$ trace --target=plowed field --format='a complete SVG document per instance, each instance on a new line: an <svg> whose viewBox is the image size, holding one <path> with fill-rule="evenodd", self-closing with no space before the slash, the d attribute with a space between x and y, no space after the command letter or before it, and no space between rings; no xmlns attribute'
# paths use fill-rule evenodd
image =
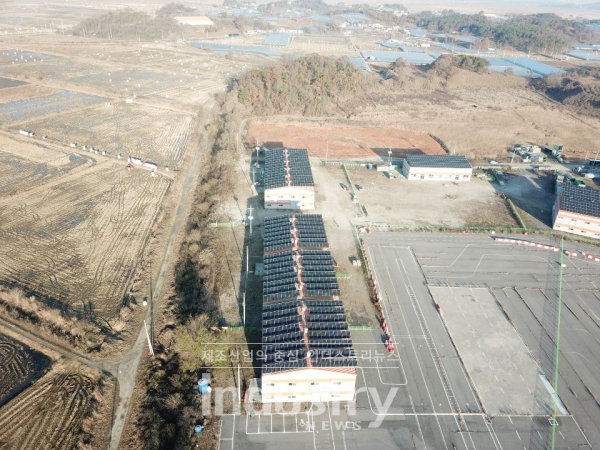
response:
<svg viewBox="0 0 600 450"><path fill-rule="evenodd" d="M386 159L389 147L393 152L393 157L400 157L404 153L445 154L445 152L433 138L425 134L390 128L377 127L318 127L256 123L251 126L248 136L248 141L253 144L256 140L261 143L270 142L283 142L284 147L301 148L306 148L311 156L325 158L336 160L342 159L365 160L379 157Z"/></svg>
<svg viewBox="0 0 600 450"><path fill-rule="evenodd" d="M81 438L80 432L84 418L90 413L91 396L96 383L90 378L75 371L66 371L62 373L50 374L12 400L0 409L0 447L4 449L42 450L40 449L65 450L76 448Z"/></svg>
<svg viewBox="0 0 600 450"><path fill-rule="evenodd" d="M40 377L50 364L50 359L46 356L31 349L7 336L0 334L0 407L24 389L31 383Z"/></svg>
<svg viewBox="0 0 600 450"><path fill-rule="evenodd" d="M163 198L171 181L144 170L128 170L124 164L107 161L89 170L9 198L0 198L0 282L21 287L26 291L35 293L49 304L71 313L99 314L104 317L112 317L118 313L125 289L135 270Z"/></svg>
<svg viewBox="0 0 600 450"><path fill-rule="evenodd" d="M74 141L80 146L87 145L107 151L113 155L134 156L146 161L151 161L163 167L176 167L183 157L191 131L194 118L191 114L180 113L134 104L121 104L102 106L88 110L83 114L76 112L30 122L26 126L40 135L46 135L51 139L67 145Z"/></svg>

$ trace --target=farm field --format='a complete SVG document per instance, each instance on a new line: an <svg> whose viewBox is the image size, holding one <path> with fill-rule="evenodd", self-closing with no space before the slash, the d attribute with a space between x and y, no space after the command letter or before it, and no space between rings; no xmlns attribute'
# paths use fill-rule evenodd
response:
<svg viewBox="0 0 600 450"><path fill-rule="evenodd" d="M20 86L25 84L27 83L17 80L16 80L0 77L0 89L12 88L13 87Z"/></svg>
<svg viewBox="0 0 600 450"><path fill-rule="evenodd" d="M253 144L256 140L261 143L270 142L283 142L284 146L295 148L307 148L310 155L323 158L336 159L372 159L380 156L385 159L389 148L393 151L393 157L399 157L400 153L408 150L412 153L439 154L446 154L440 145L432 138L425 134L391 128L377 127L320 127L314 126L253 123L250 128L247 141Z"/></svg>
<svg viewBox="0 0 600 450"><path fill-rule="evenodd" d="M22 84L15 87L0 89L0 104L30 99L34 97L40 97L52 94L57 92L56 90L48 87L22 83Z"/></svg>
<svg viewBox="0 0 600 450"><path fill-rule="evenodd" d="M52 371L28 389L0 408L0 441L5 449L41 449L64 450L77 448L82 436L81 432L84 420L91 412L93 393L97 383L98 375L92 376L84 375L82 371L74 367L66 367Z"/></svg>
<svg viewBox="0 0 600 450"><path fill-rule="evenodd" d="M35 62L24 64L0 64L0 72L8 77L23 78L26 80L31 80L42 81L46 80L54 82L59 81L63 82L77 74L80 76L87 74L98 73L102 73L106 70L100 65L91 64L83 60L64 58L62 57L56 60L45 62Z"/></svg>
<svg viewBox="0 0 600 450"><path fill-rule="evenodd" d="M92 314L109 319L117 315L121 307L124 291L133 275L163 198L170 184L170 179L160 176L153 176L146 170L129 170L123 165L109 160L90 169L71 176L66 176L46 185L0 201L0 281L5 284L18 286L45 299L47 304L70 314Z"/></svg>
<svg viewBox="0 0 600 450"><path fill-rule="evenodd" d="M92 105L104 101L99 97L71 92L63 91L50 95L6 103L0 105L0 123L26 121L38 117L51 114L59 113Z"/></svg>
<svg viewBox="0 0 600 450"><path fill-rule="evenodd" d="M66 174L74 169L92 162L86 158L74 154L70 155L60 155L52 151L64 164L58 165L54 165L27 159L12 153L7 153L0 150L0 171L3 175L0 178L0 195L4 197L14 195L25 190L38 186L55 178Z"/></svg>
<svg viewBox="0 0 600 450"><path fill-rule="evenodd" d="M12 49L7 50L2 50L0 53L0 65L11 64L20 64L33 62L46 61L51 61L57 59L57 57L43 54L39 53L34 53L20 50Z"/></svg>
<svg viewBox="0 0 600 450"><path fill-rule="evenodd" d="M17 341L7 336L0 334L0 407L17 395L31 383L41 377L44 372L50 365L50 359L46 356L29 348Z"/></svg>
<svg viewBox="0 0 600 450"><path fill-rule="evenodd" d="M146 161L151 161L163 167L176 168L182 159L191 133L194 117L190 114L176 112L134 104L117 103L110 106L101 106L87 110L85 114L73 112L27 123L27 128L33 130L39 135L47 135L50 140L68 144L75 141L80 147L84 145L104 150L114 155L134 156Z"/></svg>

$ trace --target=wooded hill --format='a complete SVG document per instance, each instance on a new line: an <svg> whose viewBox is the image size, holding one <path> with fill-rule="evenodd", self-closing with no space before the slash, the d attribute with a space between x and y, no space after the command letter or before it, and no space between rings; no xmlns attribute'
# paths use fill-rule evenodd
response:
<svg viewBox="0 0 600 450"><path fill-rule="evenodd" d="M365 74L350 63L344 60L330 58L314 54L295 60L285 60L280 64L270 68L249 71L239 80L234 88L238 100L255 115L267 115L295 113L310 116L330 115L339 111L339 104L351 97L362 96L368 87Z"/></svg>

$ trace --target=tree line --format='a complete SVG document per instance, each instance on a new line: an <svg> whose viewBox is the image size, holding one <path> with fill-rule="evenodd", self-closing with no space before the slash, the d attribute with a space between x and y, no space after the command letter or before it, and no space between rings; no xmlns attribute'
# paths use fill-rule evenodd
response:
<svg viewBox="0 0 600 450"><path fill-rule="evenodd" d="M509 46L525 52L540 51L556 52L566 50L572 44L578 42L589 42L598 34L583 22L564 19L554 14L549 13L515 16L505 20L496 20L488 18L482 14L468 14L450 13L439 15L428 12L424 12L411 17L418 26L426 28L429 32L448 33L468 33L483 38L487 38L503 46Z"/></svg>

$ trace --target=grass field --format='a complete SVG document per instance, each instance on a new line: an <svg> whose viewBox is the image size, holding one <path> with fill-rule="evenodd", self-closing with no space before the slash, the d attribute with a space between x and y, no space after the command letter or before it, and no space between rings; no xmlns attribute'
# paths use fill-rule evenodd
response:
<svg viewBox="0 0 600 450"><path fill-rule="evenodd" d="M133 275L161 202L170 184L170 180L160 176L153 176L147 171L126 169L123 164L105 162L102 166L70 177L63 177L55 182L0 201L0 280L5 284L19 286L27 291L36 293L50 305L75 314L85 313L110 318L119 313L125 288Z"/></svg>
<svg viewBox="0 0 600 450"><path fill-rule="evenodd" d="M85 114L73 112L28 123L27 128L33 130L39 135L48 135L49 139L67 144L77 142L80 146L87 145L104 150L114 155L133 156L154 162L160 166L173 168L177 166L183 157L190 135L194 119L192 115L132 104L121 103L110 106L102 106L88 110Z"/></svg>

